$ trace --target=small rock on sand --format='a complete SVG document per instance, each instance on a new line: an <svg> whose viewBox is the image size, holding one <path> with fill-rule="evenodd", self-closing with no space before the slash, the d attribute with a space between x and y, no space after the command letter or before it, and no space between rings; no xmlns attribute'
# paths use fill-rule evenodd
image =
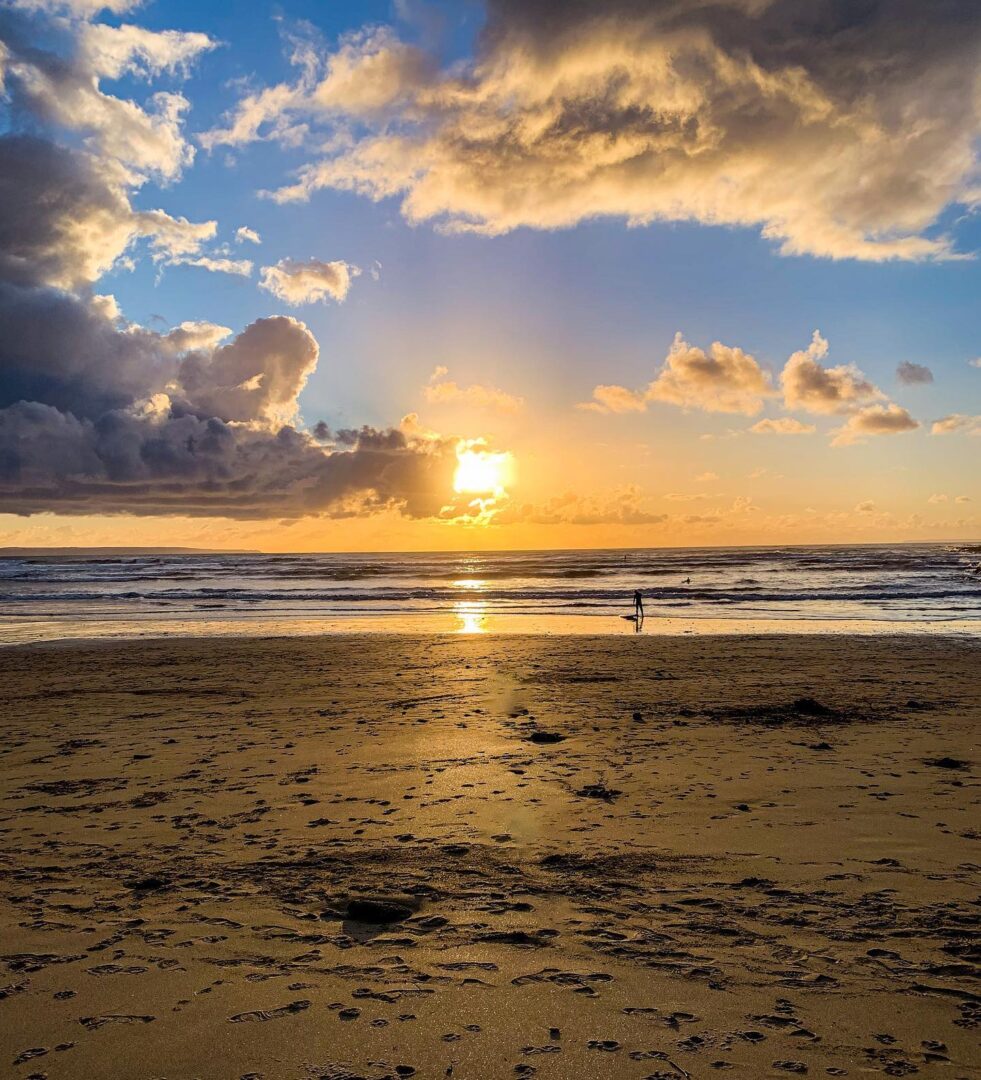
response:
<svg viewBox="0 0 981 1080"><path fill-rule="evenodd" d="M832 710L811 697L803 697L794 701L793 706L794 711L800 714L811 716L831 716Z"/></svg>
<svg viewBox="0 0 981 1080"><path fill-rule="evenodd" d="M620 790L607 787L600 783L586 785L575 792L576 796L600 799L609 802L613 800L623 793Z"/></svg>
<svg viewBox="0 0 981 1080"><path fill-rule="evenodd" d="M143 892L158 891L168 887L169 882L162 878L151 876L146 878L129 882L127 887L136 892Z"/></svg>

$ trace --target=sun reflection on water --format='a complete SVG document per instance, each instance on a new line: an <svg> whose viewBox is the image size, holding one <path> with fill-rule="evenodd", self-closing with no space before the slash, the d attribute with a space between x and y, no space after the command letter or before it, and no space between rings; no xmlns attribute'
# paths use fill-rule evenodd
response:
<svg viewBox="0 0 981 1080"><path fill-rule="evenodd" d="M454 614L459 618L460 623L455 632L461 634L473 634L486 633L487 605L481 601L458 601L453 606Z"/></svg>

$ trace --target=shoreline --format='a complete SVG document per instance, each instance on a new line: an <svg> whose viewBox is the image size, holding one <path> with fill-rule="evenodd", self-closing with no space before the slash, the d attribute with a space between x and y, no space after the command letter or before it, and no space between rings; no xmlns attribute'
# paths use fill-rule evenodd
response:
<svg viewBox="0 0 981 1080"><path fill-rule="evenodd" d="M304 616L290 619L247 616L219 619L204 616L186 619L144 618L138 620L46 618L0 616L0 648L49 642L130 641L216 639L251 639L398 636L599 638L640 637L672 638L679 637L833 636L838 637L947 637L970 640L981 640L981 619L939 620L897 620L804 618L773 619L647 616L639 633L632 622L615 615L516 615L448 611L432 615L348 615L331 618Z"/></svg>

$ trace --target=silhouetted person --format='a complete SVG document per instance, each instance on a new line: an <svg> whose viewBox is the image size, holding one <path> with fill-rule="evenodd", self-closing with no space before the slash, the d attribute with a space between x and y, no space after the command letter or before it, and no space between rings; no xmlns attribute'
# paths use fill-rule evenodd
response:
<svg viewBox="0 0 981 1080"><path fill-rule="evenodd" d="M639 622L643 620L644 616L643 598L641 592L639 591L635 591L633 599L635 612L635 619Z"/></svg>

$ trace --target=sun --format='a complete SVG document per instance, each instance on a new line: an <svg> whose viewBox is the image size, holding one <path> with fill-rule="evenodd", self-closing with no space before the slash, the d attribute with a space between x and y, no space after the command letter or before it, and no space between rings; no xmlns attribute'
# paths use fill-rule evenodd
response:
<svg viewBox="0 0 981 1080"><path fill-rule="evenodd" d="M509 452L493 452L482 449L478 440L459 444L457 451L458 464L454 476L454 490L459 493L503 495L512 473L512 458Z"/></svg>

